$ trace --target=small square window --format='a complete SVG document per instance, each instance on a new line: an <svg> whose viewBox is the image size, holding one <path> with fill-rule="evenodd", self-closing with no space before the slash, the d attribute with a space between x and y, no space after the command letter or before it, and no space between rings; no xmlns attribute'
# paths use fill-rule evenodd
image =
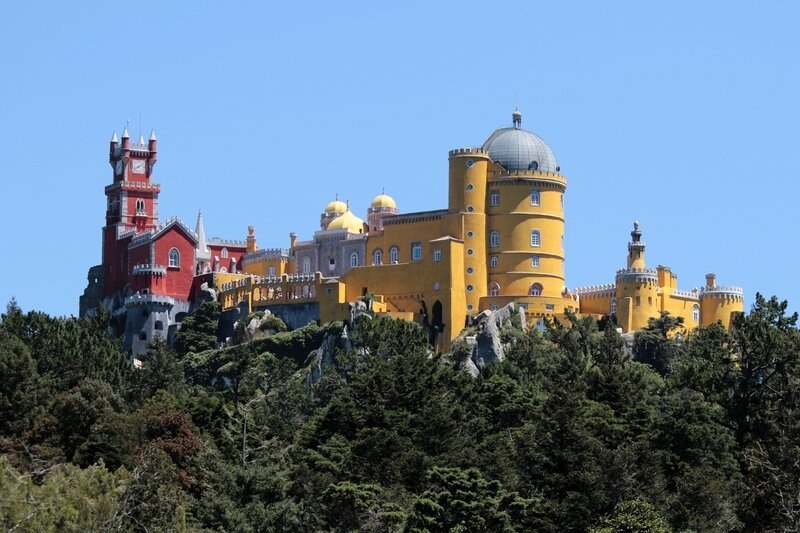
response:
<svg viewBox="0 0 800 533"><path fill-rule="evenodd" d="M440 289L440 282L436 281L433 284L433 289L437 291Z"/></svg>
<svg viewBox="0 0 800 533"><path fill-rule="evenodd" d="M441 250L439 249L435 249L433 255L434 261L437 262L441 261Z"/></svg>

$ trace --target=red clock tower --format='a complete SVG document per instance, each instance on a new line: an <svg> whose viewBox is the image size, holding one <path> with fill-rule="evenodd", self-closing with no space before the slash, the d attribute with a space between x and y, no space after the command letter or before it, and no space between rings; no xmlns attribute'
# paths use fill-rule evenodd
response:
<svg viewBox="0 0 800 533"><path fill-rule="evenodd" d="M126 126L119 141L114 133L110 142L109 155L109 162L113 170L113 182L104 188L107 199L106 224L103 230L103 261L105 282L103 293L104 298L123 289L128 279L128 272L131 267L128 263L128 247L130 240L135 234L154 229L158 226L158 195L161 187L152 181L153 168L157 160L157 140L154 131L146 144L141 135L137 143L132 143Z"/></svg>

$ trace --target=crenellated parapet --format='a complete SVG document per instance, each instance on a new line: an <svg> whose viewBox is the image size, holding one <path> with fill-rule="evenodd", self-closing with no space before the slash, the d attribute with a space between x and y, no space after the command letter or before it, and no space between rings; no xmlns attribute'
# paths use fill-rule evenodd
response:
<svg viewBox="0 0 800 533"><path fill-rule="evenodd" d="M583 298L601 298L614 297L616 294L616 284L602 284L600 285L594 285L576 288L573 291L574 294Z"/></svg>
<svg viewBox="0 0 800 533"><path fill-rule="evenodd" d="M657 269L647 268L627 268L617 270L616 275L616 283L618 284L628 282L628 283L649 284L658 284L658 274Z"/></svg>
<svg viewBox="0 0 800 533"><path fill-rule="evenodd" d="M261 249L247 254L243 257L242 264L243 266L272 260L288 260L290 256L290 250L282 248L270 248L268 249Z"/></svg>
<svg viewBox="0 0 800 533"><path fill-rule="evenodd" d="M129 190L133 191L138 190L143 191L141 190L160 192L160 185L155 183L143 181L134 181L124 180L106 186L105 189L106 194L113 191L120 190Z"/></svg>
<svg viewBox="0 0 800 533"><path fill-rule="evenodd" d="M175 305L175 299L168 296L152 294L142 294L136 293L136 294L126 297L124 301L125 307L142 306L156 304L171 306Z"/></svg>
<svg viewBox="0 0 800 533"><path fill-rule="evenodd" d="M744 301L743 288L732 286L719 286L709 287L707 286L700 289L700 298L703 299L713 298L718 299L725 299L740 302Z"/></svg>
<svg viewBox="0 0 800 533"><path fill-rule="evenodd" d="M462 148L453 149L448 152L449 157L458 156L476 155L479 156L488 156L488 152L480 148L466 147Z"/></svg>
<svg viewBox="0 0 800 533"><path fill-rule="evenodd" d="M132 273L134 276L139 275L159 275L163 276L166 275L167 269L166 265L152 264L138 264L133 266Z"/></svg>
<svg viewBox="0 0 800 533"><path fill-rule="evenodd" d="M695 288L690 291L683 290L679 289L674 289L671 294L672 297L680 298L689 300L698 301L700 296L698 291L699 290Z"/></svg>

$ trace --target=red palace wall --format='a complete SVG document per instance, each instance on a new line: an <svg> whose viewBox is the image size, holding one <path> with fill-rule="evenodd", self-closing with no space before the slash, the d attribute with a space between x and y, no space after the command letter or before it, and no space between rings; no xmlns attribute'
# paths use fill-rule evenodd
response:
<svg viewBox="0 0 800 533"><path fill-rule="evenodd" d="M187 300L190 294L194 275L194 243L181 230L173 226L170 230L159 236L155 243L155 263L167 266L167 273L164 286L160 287L156 294L164 294L178 299ZM169 267L169 252L173 247L177 249L180 255L180 267Z"/></svg>
<svg viewBox="0 0 800 533"><path fill-rule="evenodd" d="M224 267L227 272L231 272L232 259L236 258L237 272L241 272L242 266L242 259L246 251L246 246L236 247L228 246L224 246L209 244L208 247L211 253L212 260L219 258L220 271ZM228 258L223 258L221 253L223 248L227 248L228 254Z"/></svg>

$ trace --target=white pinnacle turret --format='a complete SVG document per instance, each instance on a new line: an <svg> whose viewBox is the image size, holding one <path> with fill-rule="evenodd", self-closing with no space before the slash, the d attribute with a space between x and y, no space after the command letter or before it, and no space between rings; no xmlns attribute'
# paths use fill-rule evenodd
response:
<svg viewBox="0 0 800 533"><path fill-rule="evenodd" d="M144 140L142 135L140 133L139 141L138 139L138 144L140 144L140 145L144 144Z"/></svg>
<svg viewBox="0 0 800 533"><path fill-rule="evenodd" d="M130 136L128 130L127 123L122 133L121 138L130 138Z"/></svg>
<svg viewBox="0 0 800 533"><path fill-rule="evenodd" d="M198 214L197 223L195 231L197 238L197 242L195 254L196 261L209 261L211 257L211 253L207 245L206 240L202 215L202 211L198 210Z"/></svg>
<svg viewBox="0 0 800 533"><path fill-rule="evenodd" d="M112 137L110 141L112 143L118 143L118 139L117 136L116 131L114 131Z"/></svg>
<svg viewBox="0 0 800 533"><path fill-rule="evenodd" d="M152 128L151 133L149 139L151 141L155 141L157 140L155 130L153 129Z"/></svg>

